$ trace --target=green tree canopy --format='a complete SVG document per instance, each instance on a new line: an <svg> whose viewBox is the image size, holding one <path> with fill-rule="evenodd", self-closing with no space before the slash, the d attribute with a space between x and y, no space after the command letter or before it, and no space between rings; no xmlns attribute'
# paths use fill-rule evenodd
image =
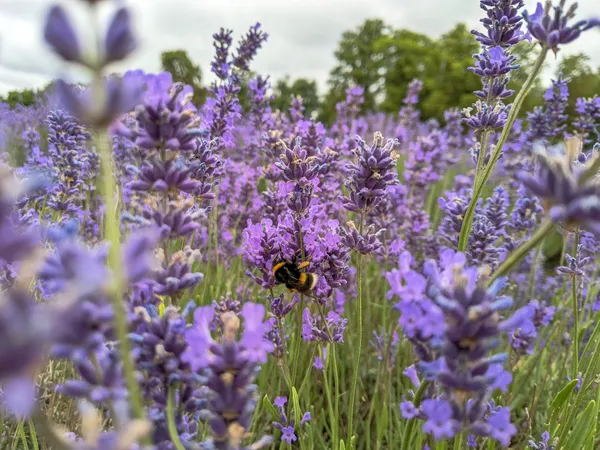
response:
<svg viewBox="0 0 600 450"><path fill-rule="evenodd" d="M18 103L24 106L31 106L35 104L41 97L45 92L42 90L22 89L24 90L15 90L11 91L5 96L0 99L6 103L13 109Z"/></svg>
<svg viewBox="0 0 600 450"><path fill-rule="evenodd" d="M365 92L365 100L363 106L363 111L372 111L376 109L378 96L382 91L386 62L382 53L376 49L377 43L392 32L391 28L379 19L368 19L361 26L354 30L344 32L335 52L336 64L330 73L329 90L325 98L321 115L328 122L332 115L335 115L335 104L345 98L345 89L354 86L362 86Z"/></svg>
<svg viewBox="0 0 600 450"><path fill-rule="evenodd" d="M556 75L562 73L564 77L570 79L569 86L569 104L567 112L570 116L576 115L575 106L577 98L589 98L600 93L600 68L597 68L595 72L589 64L590 58L587 54L579 53L573 55L565 56L561 61L557 70Z"/></svg>
<svg viewBox="0 0 600 450"><path fill-rule="evenodd" d="M303 100L303 104L305 108L305 113L310 117L320 106L317 85L315 80L310 80L303 78L299 78L293 81L293 82L287 77L278 81L274 87L275 95L272 104L273 108L284 112L289 110L292 101L292 97L297 96L301 96Z"/></svg>
<svg viewBox="0 0 600 450"><path fill-rule="evenodd" d="M481 80L466 69L474 63L472 55L478 51L480 46L464 24L459 24L436 40L425 35L407 30L399 30L378 42L377 49L384 54L387 62L384 85L385 97L381 105L383 111L391 113L398 111L406 94L408 84L416 77L425 83L421 95L420 107L423 118L441 118L444 110L453 107L466 107L476 99L472 92L481 88Z"/></svg>
<svg viewBox="0 0 600 450"><path fill-rule="evenodd" d="M171 73L175 82L181 82L191 86L194 90L194 102L198 107L204 103L207 94L206 89L202 87L202 73L200 67L192 62L185 50L180 49L178 50L172 50L163 52L161 56L161 61L162 69Z"/></svg>

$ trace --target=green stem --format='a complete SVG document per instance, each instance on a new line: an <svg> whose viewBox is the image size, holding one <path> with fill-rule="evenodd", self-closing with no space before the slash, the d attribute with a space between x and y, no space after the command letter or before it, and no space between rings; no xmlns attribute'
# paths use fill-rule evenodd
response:
<svg viewBox="0 0 600 450"><path fill-rule="evenodd" d="M166 413L169 436L176 450L185 450L185 449L178 433L177 428L175 422L174 410L175 398L175 390L174 386L170 386L168 390L167 404L167 408Z"/></svg>
<svg viewBox="0 0 600 450"><path fill-rule="evenodd" d="M577 289L577 277L573 275L572 282L572 299L574 319L573 342L573 358L574 372L573 379L576 379L578 375L579 357L579 347L578 343L579 339L578 325L579 319L578 304L577 300L578 296Z"/></svg>
<svg viewBox="0 0 600 450"><path fill-rule="evenodd" d="M106 130L97 135L96 143L101 163L104 202L106 206L105 231L105 238L110 244L108 261L114 278L110 297L113 305L116 336L118 340L125 378L130 397L131 408L136 419L143 419L144 415L139 388L135 375L135 368L130 355L130 348L128 336L128 328L126 315L122 299L123 285L124 284L120 245L120 221L118 203L115 197L116 185L112 168L112 159Z"/></svg>
<svg viewBox="0 0 600 450"><path fill-rule="evenodd" d="M24 450L29 450L29 446L27 442L27 438L24 430L24 426L23 422L19 422L18 426L18 430Z"/></svg>
<svg viewBox="0 0 600 450"><path fill-rule="evenodd" d="M579 368L579 316L578 293L577 285L578 281L577 276L573 274L572 281L572 297L573 311L574 325L573 338L574 342L573 349L574 353L573 356L574 372L573 379L577 379ZM575 231L575 244L574 257L577 258L577 254L580 236L579 231Z"/></svg>
<svg viewBox="0 0 600 450"><path fill-rule="evenodd" d="M461 450L463 445L463 441L464 435L463 433L459 433L456 437L454 441L453 450Z"/></svg>
<svg viewBox="0 0 600 450"><path fill-rule="evenodd" d="M336 415L334 411L333 402L329 380L329 367L330 369L329 359L334 357L335 355L331 354L330 347L334 346L330 343L327 347L326 366L327 371L324 374L324 387L327 399L328 407L328 411L331 430L332 436L332 447L334 450L338 448L339 443L338 430L339 426L339 422Z"/></svg>
<svg viewBox="0 0 600 450"><path fill-rule="evenodd" d="M39 446L37 436L37 432L36 434L35 428L31 419L29 419L28 422L29 433L31 437L34 450L39 450Z"/></svg>
<svg viewBox="0 0 600 450"><path fill-rule="evenodd" d="M363 313L362 290L362 254L358 253L357 270L358 317L358 343L354 365L354 370L352 382L348 416L348 442L351 442L353 434L353 424L355 403L358 380L362 348L363 332ZM362 236L364 227L364 213L362 210L359 217L359 235Z"/></svg>
<svg viewBox="0 0 600 450"><path fill-rule="evenodd" d="M511 132L516 119L525 99L531 90L542 68L549 50L548 47L543 47L532 71L517 95L511 107L507 120L497 144L493 152L489 163L482 169L483 173L481 177L476 173L474 179L480 181L475 183L472 198L464 217L458 246L459 250L464 252L466 249L474 218L475 209L484 187L490 177L493 170L501 154L503 147L507 140Z"/></svg>
<svg viewBox="0 0 600 450"><path fill-rule="evenodd" d="M504 262L500 265L493 274L488 283L490 285L496 280L502 276L506 275L510 270L520 262L522 258L526 256L529 252L532 249L542 242L542 240L554 230L555 226L554 222L549 219L542 223L542 224L538 230L526 241L506 258Z"/></svg>
<svg viewBox="0 0 600 450"><path fill-rule="evenodd" d="M476 188L481 182L480 178L481 178L483 171L485 167L485 162L491 131L486 129L482 132L480 142L480 146L478 154L475 174L474 179L474 187Z"/></svg>
<svg viewBox="0 0 600 450"><path fill-rule="evenodd" d="M313 345L313 349L311 353L311 356L309 360L311 364L307 364L306 370L302 381L298 390L298 396L300 397L306 384L312 369L312 361L314 361L317 350L317 345Z"/></svg>
<svg viewBox="0 0 600 450"><path fill-rule="evenodd" d="M542 252L544 242L544 238L540 243L536 248L535 252L531 266L529 275L528 279L527 292L527 298L531 298L533 296L535 289L535 280L538 269L538 263L539 257Z"/></svg>
<svg viewBox="0 0 600 450"><path fill-rule="evenodd" d="M336 431L338 437L339 435L339 422L340 424L339 415L340 394L339 391L340 386L339 379L337 361L337 357L335 349L335 344L332 343L331 350L331 354L333 363L333 367L335 390L336 400L335 405L335 409L336 425L335 427ZM335 442L334 448L338 448L339 443Z"/></svg>
<svg viewBox="0 0 600 450"><path fill-rule="evenodd" d="M301 326L298 326L294 342L294 352L293 356L295 359L293 367L292 380L292 385L295 386L297 381L297 371L300 364L301 340ZM300 216L295 219L298 220L299 226L299 241L302 261L305 261L306 257L304 243L304 237L302 229L300 225ZM300 294L301 301L300 302L300 308L298 314L298 318L299 318L297 323L302 324L302 316L304 308L304 302L305 298L304 294Z"/></svg>

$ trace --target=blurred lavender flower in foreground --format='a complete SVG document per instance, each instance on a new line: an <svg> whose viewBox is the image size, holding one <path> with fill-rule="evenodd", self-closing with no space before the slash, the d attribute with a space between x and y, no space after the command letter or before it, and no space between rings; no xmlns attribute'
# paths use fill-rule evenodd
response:
<svg viewBox="0 0 600 450"><path fill-rule="evenodd" d="M415 352L420 360L419 369L427 379L436 383L444 391L442 396L425 400L418 411L413 411L409 416L426 419L423 430L434 435L436 439L451 438L463 429L477 435L492 437L507 446L511 436L516 433L516 428L510 424L508 408L487 409L492 394L497 388L506 392L512 376L502 368L502 363L507 357L503 354L489 354L498 344L498 337L504 333L513 331L533 316L533 309L527 307L500 321L499 311L509 308L512 304L512 298L496 296L503 285L503 280L499 280L488 289L478 285L478 268L465 266L466 259L463 254L447 250L440 255L440 263L430 260L424 264L424 276L410 269L412 258L405 257L399 261L399 269L387 274L392 289L388 295L397 295L401 300L397 306L401 313L399 324L415 347ZM403 409L405 413L411 409L410 405L404 404Z"/></svg>
<svg viewBox="0 0 600 450"><path fill-rule="evenodd" d="M121 114L128 111L138 102L143 89L138 77L122 77L112 76L107 79L100 78L100 73L104 67L112 62L122 60L135 50L137 45L131 29L131 19L129 11L126 7L119 8L114 12L104 36L104 43L100 54L94 54L95 60L88 60L74 29L63 7L55 4L50 10L46 18L44 36L46 42L63 60L86 67L98 78L94 89L83 90L69 86L62 79L56 82L57 91L65 108L85 124L103 127L110 125ZM102 97L98 98L96 88L101 88Z"/></svg>
<svg viewBox="0 0 600 450"><path fill-rule="evenodd" d="M568 21L574 19L578 4L574 3L565 11L566 0L560 0L559 6L552 6L552 0L547 0L543 7L541 3L537 3L535 13L531 14L524 10L523 17L527 23L527 27L532 36L543 46L551 48L555 54L559 51L559 45L567 44L576 40L583 32L595 27L600 26L600 20L596 19L585 20L581 20L569 25Z"/></svg>
<svg viewBox="0 0 600 450"><path fill-rule="evenodd" d="M185 332L185 339L189 347L182 356L182 360L190 364L192 370L205 373L208 378L206 385L210 390L207 408L205 412L213 438L209 445L219 450L240 449L257 449L267 446L272 441L265 437L246 447L241 444L251 423L255 402L251 385L257 374L260 363L265 363L267 354L274 350L273 343L264 336L270 331L269 323L263 323L265 312L264 306L252 303L245 303L240 315L244 318L244 328L240 341L236 342L236 335L240 326L240 319L234 314L230 312L222 314L223 334L220 342L213 340L209 329L214 317L213 307L198 307L194 314L194 326Z"/></svg>
<svg viewBox="0 0 600 450"><path fill-rule="evenodd" d="M582 164L575 160L581 152L581 141L577 138L571 138L562 146L547 148L536 146L536 155L537 167L534 175L523 170L516 175L524 186L543 201L550 218L556 222L562 223L565 228L569 230L580 227L595 234L600 234L600 186L598 182L597 175L600 164L600 159L597 154Z"/></svg>

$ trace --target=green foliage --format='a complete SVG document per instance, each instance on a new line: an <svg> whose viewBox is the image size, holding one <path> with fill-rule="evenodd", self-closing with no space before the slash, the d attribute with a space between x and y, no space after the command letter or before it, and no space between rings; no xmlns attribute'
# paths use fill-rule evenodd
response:
<svg viewBox="0 0 600 450"><path fill-rule="evenodd" d="M274 88L275 92L274 98L271 104L274 109L284 112L289 110L292 102L292 97L297 96L302 97L306 115L311 116L320 106L320 102L318 94L316 81L303 78L299 78L291 82L288 76L286 78L277 82Z"/></svg>
<svg viewBox="0 0 600 450"><path fill-rule="evenodd" d="M207 93L206 89L202 87L202 72L199 66L194 64L190 59L186 51L182 49L177 50L173 50L162 52L161 59L162 70L170 72L175 82L181 82L191 86L194 90L194 96L193 101L196 106L202 105L206 99Z"/></svg>
<svg viewBox="0 0 600 450"><path fill-rule="evenodd" d="M9 105L10 108L14 108L15 106L19 104L23 106L33 106L48 92L52 85L52 82L42 89L31 89L15 90L11 91L5 96L0 98L1 101Z"/></svg>
<svg viewBox="0 0 600 450"><path fill-rule="evenodd" d="M360 86L364 88L365 94L365 100L362 112L377 110L377 98L384 90L383 82L386 69L389 63L382 52L377 49L378 44L382 38L389 36L392 32L391 28L379 19L368 19L359 27L355 30L344 32L335 52L336 64L330 73L329 90L323 102L319 116L319 120L329 123L333 122L335 115L335 105L345 98L345 89L354 86Z"/></svg>
<svg viewBox="0 0 600 450"><path fill-rule="evenodd" d="M589 64L590 57L583 53L576 54L567 56L562 59L556 72L556 76L562 72L564 78L570 78L569 87L570 96L567 112L571 117L576 116L575 107L577 97L589 98L600 93L600 66L595 72Z"/></svg>
<svg viewBox="0 0 600 450"><path fill-rule="evenodd" d="M405 30L396 31L392 37L379 41L379 50L386 54L387 67L385 79L385 99L380 107L386 112L395 112L399 110L406 93L407 87L412 79L419 78L425 83L421 96L420 108L424 119L433 118L441 119L444 110L454 106L466 107L476 99L472 92L481 88L481 80L466 69L473 64L472 54L478 51L479 45L464 24L459 24L436 41L425 35Z"/></svg>
<svg viewBox="0 0 600 450"><path fill-rule="evenodd" d="M379 110L389 113L398 112L406 93L408 83L417 77L424 82L420 107L423 118L441 118L444 110L454 106L468 106L475 98L472 92L481 86L480 79L466 69L473 63L472 55L478 51L480 46L464 24L459 24L438 39L408 30L393 30L381 20L368 19L358 30L344 32L335 55L338 62L330 74L329 91L325 97L319 119L331 124L335 115L335 104L345 99L345 89L352 86L362 86L365 90L365 101L362 112Z"/></svg>

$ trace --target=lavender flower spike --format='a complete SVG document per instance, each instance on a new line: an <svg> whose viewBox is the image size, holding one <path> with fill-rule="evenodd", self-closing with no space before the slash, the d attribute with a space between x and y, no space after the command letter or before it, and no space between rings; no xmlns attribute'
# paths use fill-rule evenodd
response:
<svg viewBox="0 0 600 450"><path fill-rule="evenodd" d="M83 56L78 39L64 9L59 5L55 5L50 10L47 17L44 32L44 39L63 60L70 62L74 62L83 63Z"/></svg>
<svg viewBox="0 0 600 450"><path fill-rule="evenodd" d="M541 45L551 48L555 54L559 51L559 45L567 44L576 40L583 32L600 25L600 19L581 20L569 26L568 21L574 18L578 3L574 3L565 11L566 0L560 0L559 5L553 7L551 1L547 0L545 6L538 2L534 15L524 11L523 17L527 23L527 27L531 35L538 40ZM552 8L555 14L550 13Z"/></svg>
<svg viewBox="0 0 600 450"><path fill-rule="evenodd" d="M536 150L538 166L536 173L532 174L522 171L516 175L524 186L541 199L545 204L551 218L556 222L563 222L567 228L580 227L596 234L600 234L600 185L596 176L600 159L596 154L583 165L575 160L581 150L581 140L574 138L567 141L565 148L546 149L540 146Z"/></svg>

